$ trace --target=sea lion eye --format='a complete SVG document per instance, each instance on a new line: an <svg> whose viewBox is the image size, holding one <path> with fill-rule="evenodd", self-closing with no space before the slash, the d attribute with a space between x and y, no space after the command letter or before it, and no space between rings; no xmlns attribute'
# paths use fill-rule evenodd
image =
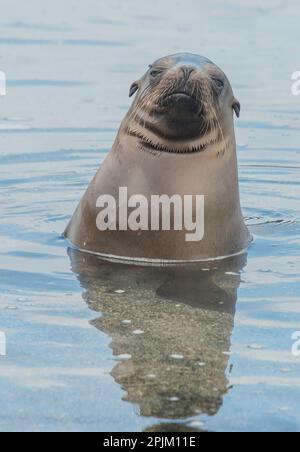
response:
<svg viewBox="0 0 300 452"><path fill-rule="evenodd" d="M154 78L162 74L163 71L160 69L151 69L150 72L150 76Z"/></svg>
<svg viewBox="0 0 300 452"><path fill-rule="evenodd" d="M223 80L218 78L214 78L214 80L213 78L214 82L218 89L222 90L224 88L224 84L225 85Z"/></svg>

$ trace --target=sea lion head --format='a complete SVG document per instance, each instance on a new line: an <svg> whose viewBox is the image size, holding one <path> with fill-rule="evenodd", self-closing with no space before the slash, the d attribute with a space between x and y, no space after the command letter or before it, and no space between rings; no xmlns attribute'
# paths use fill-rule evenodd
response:
<svg viewBox="0 0 300 452"><path fill-rule="evenodd" d="M219 152L226 150L228 137L233 135L233 110L238 117L240 113L240 105L234 96L230 83L223 71L206 57L187 53L181 53L161 58L152 64L143 77L133 83L130 89L130 97L137 93L132 106L125 119L124 123L127 133L139 139L141 147L146 150L182 153L191 153L207 151L212 144Z"/></svg>

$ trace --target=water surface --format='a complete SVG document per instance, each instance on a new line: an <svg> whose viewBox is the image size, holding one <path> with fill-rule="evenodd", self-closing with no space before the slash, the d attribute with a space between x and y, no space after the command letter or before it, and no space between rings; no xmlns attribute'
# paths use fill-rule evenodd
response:
<svg viewBox="0 0 300 452"><path fill-rule="evenodd" d="M291 96L291 73L298 70L300 5L296 0L218 1L172 0L144 2L96 1L54 0L50 3L11 0L3 9L0 22L0 69L6 72L8 80L7 96L0 99L0 201L1 205L0 246L0 330L6 333L8 355L0 357L0 430L136 431L181 430L236 431L300 430L300 358L292 355L292 334L300 329L300 253L299 162L300 98ZM129 105L128 92L130 84L144 72L147 65L160 56L180 51L188 51L207 55L225 70L242 105L242 117L236 122L242 204L247 222L255 238L247 256L214 266L207 265L180 269L154 269L108 264L69 250L61 235L88 183L110 148L121 120Z"/></svg>

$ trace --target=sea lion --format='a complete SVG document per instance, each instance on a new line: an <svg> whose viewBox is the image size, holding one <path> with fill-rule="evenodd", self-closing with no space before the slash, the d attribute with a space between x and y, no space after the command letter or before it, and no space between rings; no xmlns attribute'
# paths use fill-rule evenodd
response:
<svg viewBox="0 0 300 452"><path fill-rule="evenodd" d="M186 53L161 58L151 65L143 77L131 85L130 96L138 93L121 126L113 146L84 195L64 235L78 248L107 258L126 259L155 263L200 261L221 258L241 253L248 247L251 238L243 219L240 204L233 110L239 117L240 105L234 96L230 83L222 70L205 57ZM198 241L187 241L187 230L175 228L175 202L170 204L170 230L163 230L161 226L163 220L161 210L156 212L157 219L149 206L153 198L162 196L182 198L186 196L204 197L203 217L203 234ZM125 189L130 197L142 196L149 204L139 206L139 213L148 215L146 222L135 230L124 227L120 214L128 200L120 199L120 188ZM99 230L99 209L105 205L98 200L103 195L115 200L115 208L110 208L116 215L114 222L107 213L109 230ZM192 217L197 216L196 206L190 204Z"/></svg>

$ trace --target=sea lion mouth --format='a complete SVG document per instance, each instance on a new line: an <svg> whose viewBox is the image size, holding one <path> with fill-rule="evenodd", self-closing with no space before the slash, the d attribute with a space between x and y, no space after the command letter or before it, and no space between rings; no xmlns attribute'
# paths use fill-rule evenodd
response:
<svg viewBox="0 0 300 452"><path fill-rule="evenodd" d="M217 139L212 139L205 143L197 143L185 146L184 145L180 146L175 142L171 147L166 144L160 143L154 141L150 138L139 132L135 130L128 129L127 134L138 139L140 144L140 149L144 151L157 152L161 152L171 154L194 154L203 152L208 150L210 146L216 143Z"/></svg>
<svg viewBox="0 0 300 452"><path fill-rule="evenodd" d="M162 145L153 143L150 141L146 141L145 139L141 139L140 141L142 150L150 151L154 152L157 151L172 154L193 154L200 153L206 151L209 146L209 143L196 146L195 146L191 148L184 148L176 149L176 147L170 148L167 147Z"/></svg>

